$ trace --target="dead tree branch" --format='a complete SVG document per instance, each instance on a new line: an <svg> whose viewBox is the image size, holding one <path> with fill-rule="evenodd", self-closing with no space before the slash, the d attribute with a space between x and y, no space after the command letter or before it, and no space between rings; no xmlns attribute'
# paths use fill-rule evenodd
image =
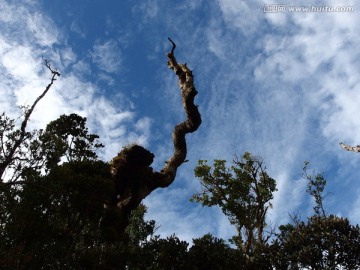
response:
<svg viewBox="0 0 360 270"><path fill-rule="evenodd" d="M174 130L172 136L174 147L174 152L172 157L166 162L164 167L161 171L162 177L158 177L156 184L160 187L167 187L174 181L177 169L185 161L187 153L187 149L185 135L196 131L200 125L202 120L197 105L194 104L194 99L198 92L197 91L194 85L194 80L192 72L185 64L178 64L174 55L174 51L177 45L169 38L170 41L173 45L171 52L167 54L168 58L168 65L169 69L173 70L178 77L178 83L181 91L182 103L187 119L183 122L177 125Z"/></svg>
<svg viewBox="0 0 360 270"><path fill-rule="evenodd" d="M29 120L36 106L41 99L45 96L52 86L56 79L60 76L59 72L51 68L49 61L45 59L45 65L50 71L52 76L51 77L50 82L42 93L42 94L38 96L29 109L26 109L24 115L24 119L21 124L20 128L20 132L18 138L14 142L11 148L4 151L3 156L3 160L0 164L0 182L4 181L3 180L3 176L7 167L17 158L17 152L22 144L26 138L28 133L27 134L26 128Z"/></svg>
<svg viewBox="0 0 360 270"><path fill-rule="evenodd" d="M360 145L354 146L350 146L345 144L341 142L340 145L342 148L348 151L356 152L360 152Z"/></svg>
<svg viewBox="0 0 360 270"><path fill-rule="evenodd" d="M21 125L21 133L22 137L25 133L25 130L30 117L37 104L47 93L55 81L57 77L61 75L60 73L55 70L52 69L48 60L44 60L45 62L46 67L49 69L52 75L50 82L42 93L42 94L38 96L30 108L30 109L25 112L25 116L23 121Z"/></svg>

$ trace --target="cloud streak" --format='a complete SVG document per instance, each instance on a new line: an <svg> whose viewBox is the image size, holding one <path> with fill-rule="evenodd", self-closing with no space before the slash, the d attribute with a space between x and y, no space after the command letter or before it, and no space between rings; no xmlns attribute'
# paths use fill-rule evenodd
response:
<svg viewBox="0 0 360 270"><path fill-rule="evenodd" d="M118 44L115 40L108 40L104 42L98 42L94 45L93 50L91 53L92 58L93 62L97 65L99 69L108 73L113 73L118 72L121 66L122 59L121 52L120 48Z"/></svg>

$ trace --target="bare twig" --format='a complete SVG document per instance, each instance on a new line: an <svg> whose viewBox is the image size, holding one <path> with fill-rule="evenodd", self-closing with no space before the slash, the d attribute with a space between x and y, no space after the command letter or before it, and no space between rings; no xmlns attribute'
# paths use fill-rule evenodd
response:
<svg viewBox="0 0 360 270"><path fill-rule="evenodd" d="M168 40L172 43L173 46L171 50L171 54L174 54L174 51L176 47L176 45L168 36Z"/></svg>

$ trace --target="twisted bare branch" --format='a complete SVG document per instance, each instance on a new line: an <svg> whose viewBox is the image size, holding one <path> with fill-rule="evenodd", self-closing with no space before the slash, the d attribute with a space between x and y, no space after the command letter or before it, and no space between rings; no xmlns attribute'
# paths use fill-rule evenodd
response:
<svg viewBox="0 0 360 270"><path fill-rule="evenodd" d="M197 91L194 85L194 78L191 70L187 66L186 64L178 64L174 55L174 51L177 45L169 38L169 41L173 44L172 51L167 54L168 58L168 65L169 69L173 70L178 77L178 82L181 92L182 100L182 104L186 114L187 119L183 122L177 125L174 130L172 136L174 147L174 152L172 157L168 160L160 173L162 175L156 178L158 187L167 187L174 181L177 169L181 164L185 162L187 151L186 140L185 138L186 134L196 131L202 122L200 113L199 113L197 105L194 104L194 99L198 92Z"/></svg>
<svg viewBox="0 0 360 270"><path fill-rule="evenodd" d="M186 162L187 148L185 136L197 130L201 123L201 116L196 105L194 103L194 99L197 94L194 84L194 79L191 70L184 64L178 64L174 55L176 45L169 37L169 40L172 44L172 50L167 54L168 60L168 67L175 72L178 77L178 82L181 92L182 102L186 115L186 120L175 126L172 136L174 148L173 154L160 172L154 172L150 166L153 161L154 155L143 147L136 145L124 148L111 162L116 189L116 193L110 207L115 207L121 212L118 227L118 231L124 231L128 224L131 211L138 207L143 199L151 193L154 189L167 187L175 180L177 169L182 163Z"/></svg>

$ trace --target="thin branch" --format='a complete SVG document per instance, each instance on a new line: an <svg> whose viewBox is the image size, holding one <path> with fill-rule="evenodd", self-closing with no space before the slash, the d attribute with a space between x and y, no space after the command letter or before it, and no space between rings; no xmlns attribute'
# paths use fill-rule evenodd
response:
<svg viewBox="0 0 360 270"><path fill-rule="evenodd" d="M172 43L173 46L170 53L173 54L174 54L174 51L176 47L176 45L168 36L168 40Z"/></svg>
<svg viewBox="0 0 360 270"><path fill-rule="evenodd" d="M51 87L55 81L57 76L60 76L61 74L55 70L52 69L48 60L45 60L45 64L46 66L50 71L52 75L51 80L50 82L41 95L39 95L30 108L25 114L25 117L22 123L21 128L21 132L22 136L24 136L25 130L29 119L38 102L44 97Z"/></svg>
<svg viewBox="0 0 360 270"><path fill-rule="evenodd" d="M52 75L50 82L42 93L42 94L38 96L30 108L30 109L25 112L24 119L21 124L20 131L20 136L15 142L13 146L10 150L8 154L0 165L0 182L2 182L2 177L7 167L13 162L14 158L16 152L23 142L26 137L27 131L26 133L26 128L31 115L39 101L44 97L60 74L58 71L52 69L48 60L45 60L45 64L46 66L50 71Z"/></svg>

